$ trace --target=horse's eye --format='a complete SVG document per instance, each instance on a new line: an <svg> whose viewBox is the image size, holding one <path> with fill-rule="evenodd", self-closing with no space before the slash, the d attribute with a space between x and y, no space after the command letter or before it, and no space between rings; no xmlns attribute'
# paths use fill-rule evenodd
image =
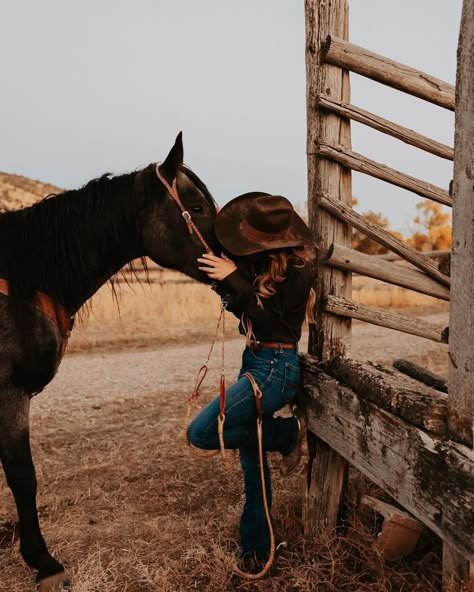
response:
<svg viewBox="0 0 474 592"><path fill-rule="evenodd" d="M195 206L188 208L194 213L199 214L203 212L203 210L202 206Z"/></svg>

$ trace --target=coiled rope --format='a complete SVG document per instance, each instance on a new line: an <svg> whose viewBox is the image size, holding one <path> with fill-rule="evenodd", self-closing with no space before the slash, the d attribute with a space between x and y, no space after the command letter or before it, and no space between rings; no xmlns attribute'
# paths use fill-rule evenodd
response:
<svg viewBox="0 0 474 592"><path fill-rule="evenodd" d="M225 318L226 303L222 302L215 333L205 362L198 371L192 393L188 399L184 425L184 435L186 443L194 455L203 458L212 458L220 453L225 467L229 468L232 464L225 448L224 436L225 408ZM201 386L207 374L209 363L217 338L220 326L222 329L222 341L221 358L222 362L220 384L220 409L218 417L218 428L219 450L202 450L192 445L187 433L193 411L193 407L199 396ZM276 546L266 490L263 449L263 419L261 406L262 392L254 377L249 371L243 374L249 381L254 394L257 414L257 431L260 477L262 490L262 496L265 514L270 536L270 550L269 557L261 571L255 574L246 572L240 569L236 563L233 567L234 573L243 578L250 580L257 580L265 576L271 568L274 562Z"/></svg>

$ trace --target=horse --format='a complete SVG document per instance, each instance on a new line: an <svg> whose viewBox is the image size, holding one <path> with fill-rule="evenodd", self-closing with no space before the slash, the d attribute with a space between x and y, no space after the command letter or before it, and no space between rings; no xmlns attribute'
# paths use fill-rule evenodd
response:
<svg viewBox="0 0 474 592"><path fill-rule="evenodd" d="M70 583L63 565L51 555L40 529L36 501L37 485L29 438L29 401L52 380L59 366L75 315L97 290L108 281L112 284L118 272L127 264L133 273L135 260L148 257L161 266L178 270L199 281L209 283L208 277L198 269L197 259L206 247L209 253L218 248L213 229L216 212L216 205L207 187L192 170L183 164L183 146L181 132L161 165L152 164L141 170L118 176L105 175L88 183L84 187L49 196L29 207L0 212L0 457L8 485L14 497L18 514L21 555L31 569L37 570L36 581L41 592L58 589Z"/></svg>

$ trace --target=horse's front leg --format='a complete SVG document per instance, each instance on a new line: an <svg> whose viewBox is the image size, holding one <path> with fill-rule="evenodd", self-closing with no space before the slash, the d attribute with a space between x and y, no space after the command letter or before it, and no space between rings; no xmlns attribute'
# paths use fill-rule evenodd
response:
<svg viewBox="0 0 474 592"><path fill-rule="evenodd" d="M19 521L20 549L23 558L30 567L37 570L37 581L42 592L52 590L59 589L61 583L66 584L68 579L65 575L63 565L54 559L49 552L40 530L36 501L37 484L34 465L32 460L29 436L29 397L25 392L12 386L3 386L0 390L0 457L5 473L8 485L12 492L16 503Z"/></svg>

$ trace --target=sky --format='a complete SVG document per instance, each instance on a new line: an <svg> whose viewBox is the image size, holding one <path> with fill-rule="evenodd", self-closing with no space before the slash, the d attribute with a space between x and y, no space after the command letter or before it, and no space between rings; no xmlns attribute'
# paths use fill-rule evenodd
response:
<svg viewBox="0 0 474 592"><path fill-rule="evenodd" d="M75 188L106 172L123 173L164 159L178 132L183 131L185 161L204 180L220 205L240 194L256 190L285 195L296 204L307 200L306 157L305 29L303 0L166 0L84 0L75 3L70 0L25 0L17 2L3 2L0 17L0 171L28 176L66 188ZM350 0L350 41L454 84L457 46L462 0ZM352 103L448 144L453 144L454 115L446 110L351 73ZM453 164L354 123L352 127L353 150L447 189ZM391 227L406 234L412 231L419 196L354 172L352 193L359 199L359 211L378 210L389 218Z"/></svg>

